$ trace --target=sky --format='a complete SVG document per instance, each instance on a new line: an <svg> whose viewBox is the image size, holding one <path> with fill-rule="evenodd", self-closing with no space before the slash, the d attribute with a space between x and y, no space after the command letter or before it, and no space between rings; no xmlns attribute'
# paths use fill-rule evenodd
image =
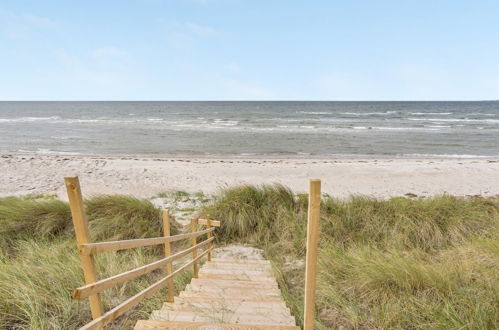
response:
<svg viewBox="0 0 499 330"><path fill-rule="evenodd" d="M359 1L199 0L44 1L0 0L0 100L484 100L499 99L499 1L467 0L406 0L402 1L370 0Z"/></svg>

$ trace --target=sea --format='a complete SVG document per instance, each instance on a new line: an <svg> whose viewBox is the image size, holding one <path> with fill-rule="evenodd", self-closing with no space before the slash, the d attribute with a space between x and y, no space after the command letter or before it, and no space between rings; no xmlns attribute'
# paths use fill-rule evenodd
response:
<svg viewBox="0 0 499 330"><path fill-rule="evenodd" d="M294 157L298 158L379 157L499 157L499 101L451 102L277 102L168 102L5 102L0 102L0 153L51 154L116 155L223 157Z"/></svg>

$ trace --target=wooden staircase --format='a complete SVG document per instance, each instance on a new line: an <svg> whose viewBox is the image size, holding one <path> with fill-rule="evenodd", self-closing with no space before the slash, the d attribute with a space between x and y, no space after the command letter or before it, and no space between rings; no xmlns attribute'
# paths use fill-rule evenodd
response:
<svg viewBox="0 0 499 330"><path fill-rule="evenodd" d="M80 330L100 330L160 290L167 288L168 300L161 310L153 311L149 320L139 320L134 329L231 329L235 330L280 329L287 330L298 329L294 318L283 301L269 261L236 254L221 259L211 258L214 238L213 233L216 227L220 227L222 222L210 219L194 218L190 221L191 232L170 236L170 213L165 209L162 214L164 236L160 237L132 239L116 241L92 242L78 177L66 177L65 181L85 284L75 289L72 295L73 300L89 299L92 321L82 326ZM310 187L307 231L307 246L304 307L304 330L314 330L315 286L321 196L320 189L320 180L310 180ZM161 259L110 277L99 279L94 262L94 255L102 253L152 246L164 245L165 257ZM166 270L165 276L145 289L128 298L113 308L105 311L101 300L101 292L112 287L117 286L161 268ZM174 298L174 277L183 272L193 266L194 278L178 298ZM171 244L183 240L191 240L191 247L172 253ZM192 259L174 270L172 263L190 254ZM199 264L205 255L208 259L199 272ZM206 239L198 242L206 234Z"/></svg>
<svg viewBox="0 0 499 330"><path fill-rule="evenodd" d="M290 330L300 329L296 324L295 319L283 301L269 261L260 259L221 259L213 258L201 267L198 278L193 278L191 282L179 296L174 298L174 302L166 302L160 310L153 311L149 320L141 320L136 323L135 329L232 329L236 330L261 329L275 329Z"/></svg>

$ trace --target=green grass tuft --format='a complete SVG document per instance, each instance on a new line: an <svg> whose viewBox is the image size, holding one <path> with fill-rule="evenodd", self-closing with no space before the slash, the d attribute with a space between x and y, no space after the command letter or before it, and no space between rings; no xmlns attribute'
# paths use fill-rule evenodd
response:
<svg viewBox="0 0 499 330"><path fill-rule="evenodd" d="M85 202L93 240L97 241L108 240L116 240L162 236L162 224L160 210L147 200L121 195L103 195L91 198ZM178 226L174 223L171 224L171 234L174 235L178 233Z"/></svg>
<svg viewBox="0 0 499 330"><path fill-rule="evenodd" d="M7 248L13 241L21 238L35 235L45 237L66 233L72 229L71 214L67 203L57 200L41 200L29 198L10 197L0 198L0 248Z"/></svg>

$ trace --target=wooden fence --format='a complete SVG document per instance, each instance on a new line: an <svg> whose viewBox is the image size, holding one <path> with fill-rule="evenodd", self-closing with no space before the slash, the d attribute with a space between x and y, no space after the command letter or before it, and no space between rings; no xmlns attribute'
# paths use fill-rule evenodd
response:
<svg viewBox="0 0 499 330"><path fill-rule="evenodd" d="M88 227L88 220L84 209L82 196L78 177L67 177L65 180L78 247L79 253L84 274L85 285L76 289L73 294L73 299L89 298L93 321L92 321L80 329L101 329L124 313L161 289L167 286L167 301L173 302L174 296L173 278L191 266L194 270L194 277L198 278L199 260L206 255L211 260L212 241L214 240L212 233L215 228L220 226L220 222L209 219L191 219L191 232L170 237L170 216L168 211L163 211L162 216L164 237L102 242L91 242ZM94 255L100 253L155 245L164 244L165 252L165 257L157 261L105 279L98 280L94 260ZM106 289L136 278L159 268L165 268L167 273L165 277L108 311L104 313L100 296L100 292ZM193 246L171 255L171 242L190 239ZM193 259L174 271L173 272L172 262L191 253ZM198 237L207 234L207 239L198 243ZM206 226L208 228L197 232L198 225ZM203 252L198 254L200 248L205 248Z"/></svg>

